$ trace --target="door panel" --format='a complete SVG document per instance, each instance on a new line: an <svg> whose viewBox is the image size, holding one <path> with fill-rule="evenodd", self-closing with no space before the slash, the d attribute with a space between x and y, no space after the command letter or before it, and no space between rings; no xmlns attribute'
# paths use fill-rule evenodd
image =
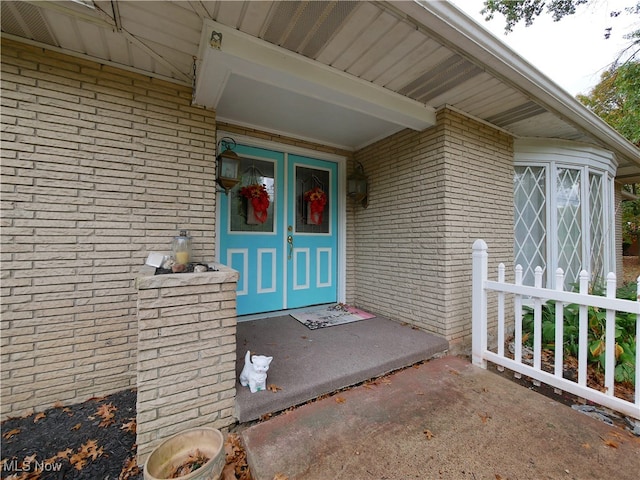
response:
<svg viewBox="0 0 640 480"><path fill-rule="evenodd" d="M223 193L219 195L221 217L220 230L220 261L240 273L237 292L237 312L241 314L279 310L283 308L282 290L284 278L282 267L283 256L282 251L283 236L281 219L284 212L284 205L280 198L284 191L283 173L284 169L284 153L238 145L235 150L241 158L241 182L226 195ZM266 185L270 200L266 221L259 223L249 209L249 201L240 195L240 189L244 186L254 183Z"/></svg>
<svg viewBox="0 0 640 480"><path fill-rule="evenodd" d="M239 315L280 310L337 301L337 164L330 162L258 148L238 145L235 150L241 158L242 181L227 194L220 194L220 261L240 273L237 292L237 310ZM251 214L247 199L240 195L241 188L252 183L265 184L270 197L270 203L265 222L256 221ZM322 196L321 192L325 194L326 200L318 204L316 200Z"/></svg>
<svg viewBox="0 0 640 480"><path fill-rule="evenodd" d="M337 203L336 199L337 185L337 167L335 163L292 155L288 155L288 190L291 194L288 202L291 207L287 210L288 234L292 241L289 245L291 260L288 264L287 272L292 281L287 282L287 307L292 308L317 304L335 302L337 298L336 278L337 264ZM309 198L315 192L317 196L321 191L327 197L322 211L315 211Z"/></svg>

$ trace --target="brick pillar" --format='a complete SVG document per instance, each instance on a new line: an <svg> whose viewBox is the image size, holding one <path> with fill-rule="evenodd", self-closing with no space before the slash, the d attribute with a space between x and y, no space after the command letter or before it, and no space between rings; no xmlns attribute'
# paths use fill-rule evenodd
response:
<svg viewBox="0 0 640 480"><path fill-rule="evenodd" d="M138 462L141 467L153 448L163 439L189 428L207 426L221 429L235 423L236 298L237 272L222 266L218 272L160 275L154 276L152 267L144 267L137 281L138 295L137 406L137 430Z"/></svg>

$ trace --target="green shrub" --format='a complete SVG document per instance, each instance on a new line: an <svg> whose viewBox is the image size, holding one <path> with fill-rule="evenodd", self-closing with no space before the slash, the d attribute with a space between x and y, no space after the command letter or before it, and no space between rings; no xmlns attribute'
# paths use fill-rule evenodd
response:
<svg viewBox="0 0 640 480"><path fill-rule="evenodd" d="M621 312L616 312L615 345L615 381L635 383L635 363L637 343L636 334L636 314ZM600 370L604 371L605 362L606 330L606 311L593 307L588 307L588 363L593 364ZM579 319L579 304L568 304L564 306L563 319L563 351L567 354L574 357L578 357ZM542 348L555 351L555 301L550 301L541 306L542 328ZM522 327L524 343L529 346L533 346L534 322L534 312L532 307L525 306ZM635 300L637 295L637 287L634 282L620 287L616 293L617 298ZM593 294L602 294L601 290Z"/></svg>

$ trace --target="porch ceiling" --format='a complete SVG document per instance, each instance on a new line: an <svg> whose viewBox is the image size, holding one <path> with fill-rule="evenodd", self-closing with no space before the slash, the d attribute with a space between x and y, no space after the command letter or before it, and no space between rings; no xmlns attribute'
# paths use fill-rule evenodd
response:
<svg viewBox="0 0 640 480"><path fill-rule="evenodd" d="M423 129L433 124L433 111L447 105L520 137L557 138L599 144L615 151L619 164L618 177L625 181L640 181L640 152L574 99L460 11L446 2L256 1L68 1L2 1L2 35L190 86L195 84L194 103L215 108L220 119L351 149L356 149L403 128ZM208 46L212 29L223 33L220 51ZM197 67L194 79L194 58Z"/></svg>

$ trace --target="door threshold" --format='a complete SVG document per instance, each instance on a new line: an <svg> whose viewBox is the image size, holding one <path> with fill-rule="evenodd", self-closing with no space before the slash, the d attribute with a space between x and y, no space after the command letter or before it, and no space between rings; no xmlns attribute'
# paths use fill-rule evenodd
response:
<svg viewBox="0 0 640 480"><path fill-rule="evenodd" d="M275 311L237 316L237 323L248 321L277 317L299 312L306 312L323 309L330 305L334 305L335 301L330 303L315 305L304 307L299 308Z"/></svg>

